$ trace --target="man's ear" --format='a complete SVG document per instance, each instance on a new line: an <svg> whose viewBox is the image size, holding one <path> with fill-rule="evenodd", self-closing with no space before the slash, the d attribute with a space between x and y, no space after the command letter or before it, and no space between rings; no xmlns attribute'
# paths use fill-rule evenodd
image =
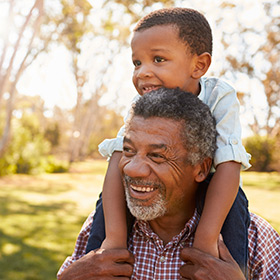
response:
<svg viewBox="0 0 280 280"><path fill-rule="evenodd" d="M207 177L210 171L212 164L212 160L211 158L207 158L201 163L196 165L195 170L195 178L194 176L195 181L199 183L200 182L204 181Z"/></svg>
<svg viewBox="0 0 280 280"><path fill-rule="evenodd" d="M194 70L192 74L192 78L197 79L201 78L207 71L210 66L211 62L211 55L207 52L205 52L197 56L196 57L196 62Z"/></svg>

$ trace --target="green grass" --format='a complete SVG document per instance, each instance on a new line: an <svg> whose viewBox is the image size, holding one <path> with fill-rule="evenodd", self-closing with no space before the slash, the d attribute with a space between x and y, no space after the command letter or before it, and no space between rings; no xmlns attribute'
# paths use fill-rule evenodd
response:
<svg viewBox="0 0 280 280"><path fill-rule="evenodd" d="M244 172L243 172L242 177L244 189L249 201L249 207L250 211L255 213L266 219L280 234L280 209L279 205L280 199L280 174L275 172L271 173Z"/></svg>
<svg viewBox="0 0 280 280"><path fill-rule="evenodd" d="M69 174L47 174L38 176L18 175L9 176L0 178L0 214L1 218L0 227L0 280L48 280L56 279L56 274L60 266L66 257L72 253L76 237L86 217L94 208L96 199L101 189L105 172L107 165L106 161L96 160L73 165ZM258 173L244 172L242 176L246 193L250 200L250 209L265 218L280 232L280 211L278 206L280 199L280 175L275 173Z"/></svg>
<svg viewBox="0 0 280 280"><path fill-rule="evenodd" d="M104 174L107 166L106 161L93 161L72 166L72 173L66 174L49 174L38 176L16 175L0 178L0 214L1 218L0 227L0 279L3 280L43 280L56 279L56 274L59 268L66 256L72 253L75 240L83 222L88 214L94 209L96 199L101 190Z"/></svg>

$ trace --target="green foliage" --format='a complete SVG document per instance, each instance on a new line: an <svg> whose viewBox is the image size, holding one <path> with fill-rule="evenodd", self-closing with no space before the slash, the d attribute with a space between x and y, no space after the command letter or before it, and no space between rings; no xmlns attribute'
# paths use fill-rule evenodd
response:
<svg viewBox="0 0 280 280"><path fill-rule="evenodd" d="M50 148L49 142L47 142L39 132L38 125L35 118L25 118L23 117L21 121L15 120L15 126L14 133L9 146L4 155L0 160L0 164L1 168L0 175L3 175L11 173L23 173L27 174L32 173L37 173L42 171L42 156L48 153Z"/></svg>
<svg viewBox="0 0 280 280"><path fill-rule="evenodd" d="M252 156L251 162L252 166L251 170L258 171L272 171L272 165L275 159L274 157L275 145L275 140L264 136L259 136L258 135L247 138L245 142L245 145L247 152L251 154Z"/></svg>
<svg viewBox="0 0 280 280"><path fill-rule="evenodd" d="M61 137L59 127L57 122L48 126L44 133L44 137L50 142L52 147L55 147L59 145L60 137Z"/></svg>
<svg viewBox="0 0 280 280"><path fill-rule="evenodd" d="M0 160L0 176L3 175L18 173L27 174L38 174L44 172L64 172L68 170L67 164L59 162L52 157L48 156L51 146L50 142L44 138L44 134L40 127L38 119L31 114L24 114L21 119L15 119L13 123L13 136L10 141L10 143L3 156Z"/></svg>
<svg viewBox="0 0 280 280"><path fill-rule="evenodd" d="M57 22L58 27L62 30L60 38L68 49L74 52L79 53L81 52L79 43L84 35L92 28L87 18L90 14L91 6L87 0L76 0L70 1L62 0L61 3L63 7L61 16Z"/></svg>
<svg viewBox="0 0 280 280"><path fill-rule="evenodd" d="M68 162L64 161L58 160L53 156L48 156L45 163L44 168L45 172L50 173L63 173L68 171L69 170L69 166Z"/></svg>
<svg viewBox="0 0 280 280"><path fill-rule="evenodd" d="M108 139L115 138L119 130L123 124L123 117L122 117L114 111L110 110L107 110L104 108L102 117L100 117L100 124L99 130L95 129L91 134L87 152L87 155L96 156L100 156L99 152L98 151L98 146L104 139Z"/></svg>

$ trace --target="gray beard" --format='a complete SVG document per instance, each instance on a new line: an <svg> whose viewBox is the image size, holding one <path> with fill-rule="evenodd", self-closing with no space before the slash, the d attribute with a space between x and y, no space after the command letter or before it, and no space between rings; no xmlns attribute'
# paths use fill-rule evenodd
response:
<svg viewBox="0 0 280 280"><path fill-rule="evenodd" d="M127 185L125 188L125 192L127 204L131 214L139 220L148 221L153 220L159 217L164 216L167 210L166 207L166 203L164 195L160 192L155 199L152 205L148 206L141 205L141 201L138 200L130 196L129 191Z"/></svg>

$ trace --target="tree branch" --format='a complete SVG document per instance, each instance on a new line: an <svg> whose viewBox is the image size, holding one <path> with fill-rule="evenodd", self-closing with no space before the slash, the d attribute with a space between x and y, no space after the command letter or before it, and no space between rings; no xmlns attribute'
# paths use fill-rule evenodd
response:
<svg viewBox="0 0 280 280"><path fill-rule="evenodd" d="M36 0L36 1L30 11L26 18L24 23L20 29L18 38L15 44L13 53L9 63L9 65L4 76L3 77L0 82L0 102L1 100L4 92L4 88L7 81L11 74L11 73L13 66L14 60L15 58L22 39L23 37L24 30L25 30L31 18L33 12L35 8L41 8L43 3L43 0ZM40 16L40 12L39 15L37 16Z"/></svg>

